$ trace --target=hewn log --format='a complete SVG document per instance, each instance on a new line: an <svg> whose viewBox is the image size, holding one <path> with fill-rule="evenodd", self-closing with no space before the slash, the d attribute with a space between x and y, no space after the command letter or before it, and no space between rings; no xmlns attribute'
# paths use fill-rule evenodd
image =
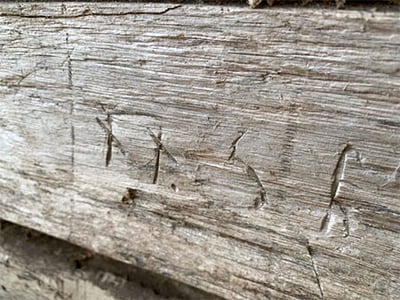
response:
<svg viewBox="0 0 400 300"><path fill-rule="evenodd" d="M3 4L0 16L0 106L0 217L74 243L118 260L151 270L229 299L343 299L394 299L400 297L400 207L399 200L400 132L400 13L383 11L348 11L283 8L258 10L242 7L148 4L44 4Z"/></svg>
<svg viewBox="0 0 400 300"><path fill-rule="evenodd" d="M212 295L208 295L194 288L167 279L162 276L115 261L62 241L16 225L2 221L0 232L0 299L5 300L11 299L26 300L38 299L42 300L67 299L87 300L91 299L112 300L119 299L126 300L130 299L134 300L191 299L217 299Z"/></svg>

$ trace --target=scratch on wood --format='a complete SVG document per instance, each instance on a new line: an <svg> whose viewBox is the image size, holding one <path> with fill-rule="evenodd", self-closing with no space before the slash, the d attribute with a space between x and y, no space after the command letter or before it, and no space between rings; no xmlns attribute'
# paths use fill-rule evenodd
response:
<svg viewBox="0 0 400 300"><path fill-rule="evenodd" d="M240 140L243 138L247 131L247 128L246 130L239 132L239 136L232 142L230 147L231 151L230 155L228 159L230 162L235 155L236 154L237 146Z"/></svg>
<svg viewBox="0 0 400 300"><path fill-rule="evenodd" d="M246 171L249 177L256 182L259 188L259 197L256 198L255 203L255 208L258 209L264 206L266 203L267 202L266 191L259 177L254 169L249 165L247 165Z"/></svg>
<svg viewBox="0 0 400 300"><path fill-rule="evenodd" d="M36 72L40 69L37 64L32 70L26 73L19 76L19 79L15 86L20 86L20 85L22 82L23 81L32 74Z"/></svg>
<svg viewBox="0 0 400 300"><path fill-rule="evenodd" d="M108 114L106 119L107 125L97 117L96 116L96 120L100 127L106 132L107 136L107 143L106 164L106 168L109 164L111 159L112 153L112 144L114 143L115 145L120 151L123 155L126 155L126 152L119 140L116 138L112 131L112 123L111 116L112 115Z"/></svg>
<svg viewBox="0 0 400 300"><path fill-rule="evenodd" d="M346 163L346 159L348 152L352 149L352 145L349 143L347 143L340 155L332 175L331 191L330 193L331 199L329 205L328 210L321 222L320 231L325 230L330 221L332 213L332 208L340 191L340 183L343 182ZM339 203L339 207L344 216L344 222L343 220L344 228L344 232L345 230L344 237L349 236L349 223L347 211L348 210L344 209Z"/></svg>
<svg viewBox="0 0 400 300"><path fill-rule="evenodd" d="M324 299L324 295L320 280L320 277L318 272L316 266L313 256L314 255L313 250L307 239L306 243L306 247L311 260L313 272L315 276L316 280L320 293L321 300L322 299Z"/></svg>

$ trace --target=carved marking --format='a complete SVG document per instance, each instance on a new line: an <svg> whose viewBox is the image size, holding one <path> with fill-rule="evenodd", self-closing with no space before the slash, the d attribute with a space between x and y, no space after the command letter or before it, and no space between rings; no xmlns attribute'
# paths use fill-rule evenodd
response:
<svg viewBox="0 0 400 300"><path fill-rule="evenodd" d="M331 198L326 215L324 217L321 222L320 231L322 231L329 228L329 224L331 223L332 209L333 206L336 201L338 195L340 191L340 184L344 179L346 163L347 156L348 152L352 150L352 145L349 143L347 143L340 155L335 168L332 175L331 192ZM350 232L348 214L346 209L339 203L338 204L340 209L343 214L344 237L348 237Z"/></svg>
<svg viewBox="0 0 400 300"><path fill-rule="evenodd" d="M311 259L312 266L313 272L315 276L316 280L320 293L321 299L324 299L324 295L320 280L318 271L317 270L315 262L313 256L313 250L310 245L308 239L306 242L306 247L309 255Z"/></svg>
<svg viewBox="0 0 400 300"><path fill-rule="evenodd" d="M332 175L331 194L331 198L330 207L332 206L335 199L338 196L340 188L340 183L344 178L344 174L346 162L346 157L348 152L352 149L352 145L348 142L345 147L342 151L338 160L336 166Z"/></svg>
<svg viewBox="0 0 400 300"><path fill-rule="evenodd" d="M267 202L267 196L266 191L258 175L254 169L254 168L244 162L242 159L235 155L234 159L239 162L246 166L246 172L249 177L250 178L257 183L258 189L259 187L259 197L256 198L254 202L254 207L255 209L259 209L264 206Z"/></svg>
<svg viewBox="0 0 400 300"><path fill-rule="evenodd" d="M256 198L254 203L255 209L258 209L262 207L266 204L267 200L266 191L264 187L261 182L261 181L259 177L255 171L251 166L247 165L246 171L249 177L256 182L259 188L259 197Z"/></svg>
<svg viewBox="0 0 400 300"><path fill-rule="evenodd" d="M228 159L230 162L233 159L236 153L237 146L239 142L243 137L246 134L247 130L246 130L239 132L239 136L232 142L230 147L231 151L230 155Z"/></svg>
<svg viewBox="0 0 400 300"><path fill-rule="evenodd" d="M179 164L178 163L174 156L169 152L165 146L161 141L161 138L157 137L151 130L152 129L148 128L147 127L149 134L153 140L156 145L160 148L160 151L163 151L175 164Z"/></svg>
<svg viewBox="0 0 400 300"><path fill-rule="evenodd" d="M151 183L156 184L157 182L160 169L160 158L162 143L161 145L162 134L160 130L157 137L159 142L157 145L156 152L156 156L155 169L154 171L153 182Z"/></svg>
<svg viewBox="0 0 400 300"><path fill-rule="evenodd" d="M119 140L116 138L112 131L112 126L111 128L112 122L111 116L109 113L106 120L107 124L106 124L97 117L96 116L96 120L100 127L104 130L107 135L107 139L106 137L107 143L106 164L107 168L109 164L112 156L112 144L114 143L115 145L124 156L126 155L126 152Z"/></svg>

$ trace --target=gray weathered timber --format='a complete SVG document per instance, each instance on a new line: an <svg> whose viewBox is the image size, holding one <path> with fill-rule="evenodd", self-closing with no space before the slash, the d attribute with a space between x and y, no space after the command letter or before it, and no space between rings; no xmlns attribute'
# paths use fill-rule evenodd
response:
<svg viewBox="0 0 400 300"><path fill-rule="evenodd" d="M120 261L147 269L229 299L398 299L400 294L400 13L369 10L354 10L275 8L261 10L239 7L151 4L78 4L36 4L2 4L0 15L0 217L71 242Z"/></svg>
<svg viewBox="0 0 400 300"><path fill-rule="evenodd" d="M200 291L173 281L167 280L162 276L121 263L96 254L68 243L10 223L3 221L0 228L0 299L5 300L53 300L57 299L96 300L129 300L198 299L217 299L210 295L205 294Z"/></svg>

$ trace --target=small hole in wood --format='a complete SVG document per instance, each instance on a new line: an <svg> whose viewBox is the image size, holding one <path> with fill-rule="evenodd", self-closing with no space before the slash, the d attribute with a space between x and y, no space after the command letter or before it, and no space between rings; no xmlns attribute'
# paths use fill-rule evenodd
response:
<svg viewBox="0 0 400 300"><path fill-rule="evenodd" d="M7 290L5 286L1 285L2 290L6 292L7 292Z"/></svg>
<svg viewBox="0 0 400 300"><path fill-rule="evenodd" d="M178 192L179 190L177 186L175 186L177 185L173 183L172 182L171 187L174 192Z"/></svg>
<svg viewBox="0 0 400 300"><path fill-rule="evenodd" d="M76 260L74 261L75 265L75 269L81 269L82 268L82 264L80 260Z"/></svg>
<svg viewBox="0 0 400 300"><path fill-rule="evenodd" d="M124 204L133 204L135 199L137 196L137 189L127 188L127 192L122 196L121 202Z"/></svg>

